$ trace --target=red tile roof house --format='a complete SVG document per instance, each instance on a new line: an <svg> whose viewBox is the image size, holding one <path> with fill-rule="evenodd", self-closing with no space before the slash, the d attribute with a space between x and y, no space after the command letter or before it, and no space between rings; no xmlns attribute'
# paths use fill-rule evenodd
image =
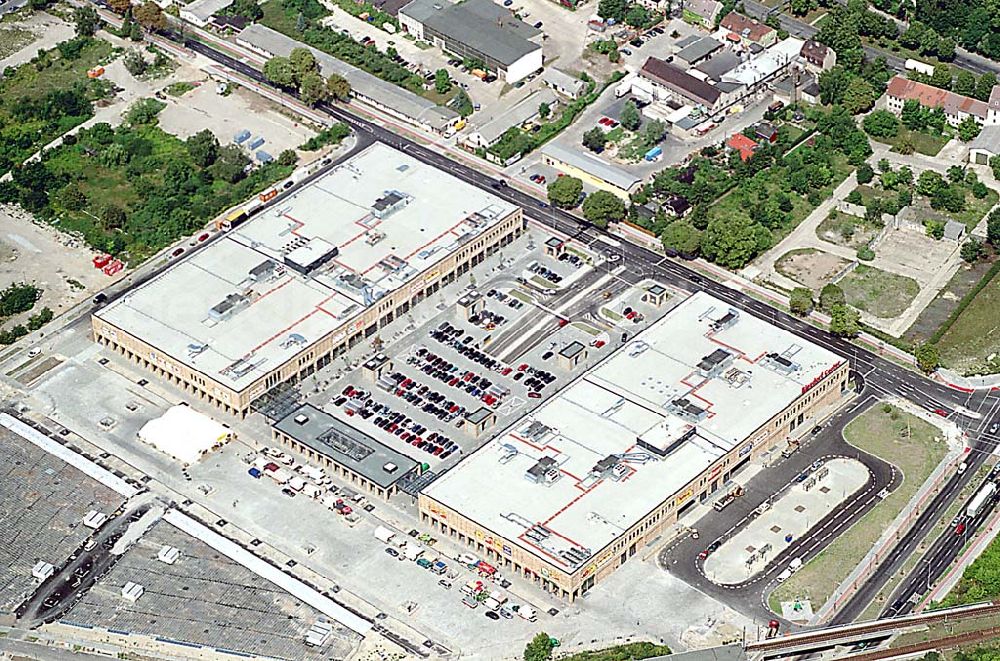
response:
<svg viewBox="0 0 1000 661"><path fill-rule="evenodd" d="M744 44L755 43L765 48L769 47L777 41L777 31L759 21L735 12L730 12L719 22L721 27L738 36Z"/></svg>
<svg viewBox="0 0 1000 661"><path fill-rule="evenodd" d="M726 142L727 147L740 153L741 160L745 162L751 158L758 145L754 140L741 133L735 133Z"/></svg>
<svg viewBox="0 0 1000 661"><path fill-rule="evenodd" d="M902 112L903 104L909 100L916 100L923 106L932 109L943 108L948 124L956 126L965 118L971 116L980 124L986 124L990 115L988 103L928 85L896 76L889 81L886 92L888 109L898 115Z"/></svg>

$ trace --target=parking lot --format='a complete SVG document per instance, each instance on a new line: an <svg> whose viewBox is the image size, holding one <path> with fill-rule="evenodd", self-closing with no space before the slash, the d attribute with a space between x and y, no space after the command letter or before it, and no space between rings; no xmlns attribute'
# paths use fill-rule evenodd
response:
<svg viewBox="0 0 1000 661"><path fill-rule="evenodd" d="M93 531L83 525L84 516L93 509L109 516L124 500L111 489L85 477L83 473L5 429L0 429L0 449L5 459L0 488L0 566L0 613L10 613L33 592L38 583L32 576L32 568L40 560L58 567Z"/></svg>
<svg viewBox="0 0 1000 661"><path fill-rule="evenodd" d="M261 580L244 567L220 555L205 544L161 521L156 524L70 612L66 618L76 623L141 635L162 636L172 640L231 650L242 654L301 659L345 658L357 641L350 632L334 624L334 630L324 647L305 646L305 637L311 626L322 619L321 614L268 582ZM134 603L123 598L122 589L129 581L140 585L145 589ZM165 546L179 550L178 558L172 565L159 560L157 555Z"/></svg>
<svg viewBox="0 0 1000 661"><path fill-rule="evenodd" d="M561 301L577 296L576 286L587 290L600 278L579 254L565 253L565 258L546 257L537 247L507 261L509 265L477 288L457 287L456 301L399 340L381 347L390 364L384 375L373 384L354 372L333 380L328 387L310 398L313 403L393 448L435 469L458 461L462 455L477 448L489 435L524 414L556 390L570 375L554 356L558 349L581 340L597 351L608 342L598 327L588 333L569 326L570 317L556 313ZM476 428L477 416L490 419L481 431Z"/></svg>

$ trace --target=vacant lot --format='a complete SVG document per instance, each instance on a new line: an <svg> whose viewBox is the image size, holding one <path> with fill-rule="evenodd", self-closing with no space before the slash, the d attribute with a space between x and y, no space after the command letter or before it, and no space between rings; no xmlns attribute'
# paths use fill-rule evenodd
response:
<svg viewBox="0 0 1000 661"><path fill-rule="evenodd" d="M831 243L851 248L857 248L865 245L875 237L881 228L876 225L865 220L848 214L832 211L829 217L820 223L816 231L818 238Z"/></svg>
<svg viewBox="0 0 1000 661"><path fill-rule="evenodd" d="M975 297L941 339L938 345L943 364L964 374L983 373L994 373L1000 370L1000 362L997 358L1000 348L1000 276L994 276L990 283Z"/></svg>
<svg viewBox="0 0 1000 661"><path fill-rule="evenodd" d="M873 140L891 145L893 152L900 152L899 146L908 141L913 147L915 152L929 156L936 156L950 139L948 136L944 136L912 131L900 125L899 133L893 138L877 138L869 136Z"/></svg>
<svg viewBox="0 0 1000 661"><path fill-rule="evenodd" d="M0 59L6 58L20 50L36 40L36 36L28 30L14 27L0 27Z"/></svg>
<svg viewBox="0 0 1000 661"><path fill-rule="evenodd" d="M829 282L847 266L849 262L835 255L811 248L804 248L790 251L777 260L775 268L778 272L813 290L817 291Z"/></svg>
<svg viewBox="0 0 1000 661"><path fill-rule="evenodd" d="M868 409L844 428L844 437L851 444L894 465L903 475L902 484L798 572L771 593L768 603L773 610L780 613L780 602L800 598L810 599L815 611L819 608L875 544L947 453L947 447L938 429L926 421L892 406L878 404Z"/></svg>
<svg viewBox="0 0 1000 661"><path fill-rule="evenodd" d="M876 317L883 318L895 318L904 312L919 292L919 284L911 278L899 275L861 264L838 283L842 288L849 304Z"/></svg>

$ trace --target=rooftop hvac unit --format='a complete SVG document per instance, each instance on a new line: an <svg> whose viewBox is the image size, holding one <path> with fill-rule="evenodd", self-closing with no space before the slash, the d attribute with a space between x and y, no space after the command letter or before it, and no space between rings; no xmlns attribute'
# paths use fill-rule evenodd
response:
<svg viewBox="0 0 1000 661"><path fill-rule="evenodd" d="M697 366L700 375L706 378L711 378L718 375L734 358L733 354L723 348L717 348L712 353L702 357Z"/></svg>
<svg viewBox="0 0 1000 661"><path fill-rule="evenodd" d="M157 560L166 564L173 565L179 558L180 552L177 548L167 545L163 545L157 555Z"/></svg>
<svg viewBox="0 0 1000 661"><path fill-rule="evenodd" d="M144 594L144 587L141 585L130 581L124 585L121 591L121 595L124 600L134 603Z"/></svg>
<svg viewBox="0 0 1000 661"><path fill-rule="evenodd" d="M305 642L307 646L320 647L326 644L333 632L333 627L330 623L323 621L317 621L308 631L305 638Z"/></svg>
<svg viewBox="0 0 1000 661"><path fill-rule="evenodd" d="M92 529L98 529L108 518L107 514L91 509L83 519L83 525Z"/></svg>
<svg viewBox="0 0 1000 661"><path fill-rule="evenodd" d="M735 325L739 319L740 314L737 310L730 308L723 316L718 319L712 320L711 325L712 331L717 332L727 329Z"/></svg>
<svg viewBox="0 0 1000 661"><path fill-rule="evenodd" d="M537 484L549 485L557 481L560 476L555 459L547 456L541 458L531 467L525 472L525 478Z"/></svg>
<svg viewBox="0 0 1000 661"><path fill-rule="evenodd" d="M32 569L32 576L42 582L46 580L54 574L54 567L52 564L42 561L38 561Z"/></svg>
<svg viewBox="0 0 1000 661"><path fill-rule="evenodd" d="M249 304L249 300L246 296L236 293L230 293L225 298L210 309L208 315L211 320L218 322L223 321L227 319L244 307Z"/></svg>

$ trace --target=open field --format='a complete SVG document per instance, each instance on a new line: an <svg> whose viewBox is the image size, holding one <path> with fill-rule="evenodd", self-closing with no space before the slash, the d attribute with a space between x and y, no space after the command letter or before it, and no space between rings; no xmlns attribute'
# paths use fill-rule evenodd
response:
<svg viewBox="0 0 1000 661"><path fill-rule="evenodd" d="M1000 316L997 312L1000 308L1000 276L994 276L990 282L980 291L943 336L938 344L941 360L943 364L961 373L996 372L1000 367L997 355L1000 351Z"/></svg>
<svg viewBox="0 0 1000 661"><path fill-rule="evenodd" d="M914 279L861 264L837 283L844 291L848 304L879 318L895 318L904 312L919 292L920 286Z"/></svg>
<svg viewBox="0 0 1000 661"><path fill-rule="evenodd" d="M860 520L790 578L775 589L769 597L769 607L780 613L780 602L798 598L811 599L814 610L819 608L875 544L883 532L888 527L947 453L947 445L939 437L939 430L928 422L893 407L886 413L883 405L875 404L845 427L844 436L849 443L895 465L903 475L903 483Z"/></svg>
<svg viewBox="0 0 1000 661"><path fill-rule="evenodd" d="M865 245L876 236L880 228L864 219L835 211L818 225L816 232L819 239L850 248L857 248Z"/></svg>

